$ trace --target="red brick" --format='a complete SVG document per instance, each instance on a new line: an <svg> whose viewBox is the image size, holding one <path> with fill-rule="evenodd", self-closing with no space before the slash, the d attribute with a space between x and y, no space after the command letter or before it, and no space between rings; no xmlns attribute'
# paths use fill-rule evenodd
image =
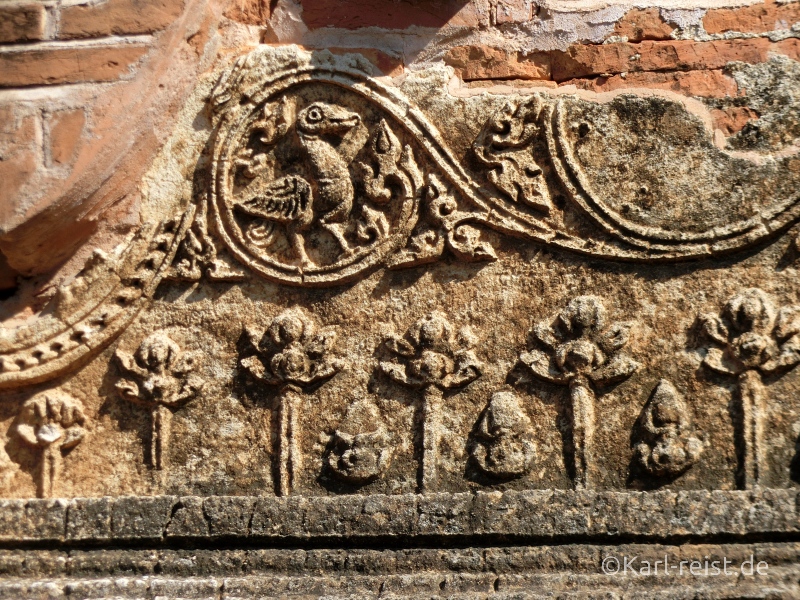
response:
<svg viewBox="0 0 800 600"><path fill-rule="evenodd" d="M271 14L270 7L270 0L233 0L224 13L225 17L242 23L254 25L265 25L269 19Z"/></svg>
<svg viewBox="0 0 800 600"><path fill-rule="evenodd" d="M727 136L733 135L742 129L748 122L759 118L759 114L750 108L746 107L730 107L725 109L712 109L711 114L715 129L719 129Z"/></svg>
<svg viewBox="0 0 800 600"><path fill-rule="evenodd" d="M44 6L38 4L28 4L13 6L0 6L0 43L6 43L22 41L39 40L44 39L46 14Z"/></svg>
<svg viewBox="0 0 800 600"><path fill-rule="evenodd" d="M129 73L131 68L147 51L146 47L138 45L127 45L123 46L108 46L73 48L45 49L0 53L0 87L28 86L86 82L114 81Z"/></svg>
<svg viewBox="0 0 800 600"><path fill-rule="evenodd" d="M703 19L703 24L706 31L711 34L722 33L729 31L752 33L760 33L789 28L800 20L800 2L795 2L784 4L777 4L772 0L768 0L766 3L731 9L715 9L709 10Z"/></svg>
<svg viewBox="0 0 800 600"><path fill-rule="evenodd" d="M345 3L340 0L301 0L304 22L311 29L330 27L353 29L372 26L390 29L405 29L412 26L433 27L439 28L449 24L454 26L475 27L488 24L488 7L483 7L478 3L459 0L349 0Z"/></svg>
<svg viewBox="0 0 800 600"><path fill-rule="evenodd" d="M49 117L48 122L50 149L50 158L53 163L60 165L69 164L74 158L85 122L85 112L81 109L54 112Z"/></svg>
<svg viewBox="0 0 800 600"><path fill-rule="evenodd" d="M550 58L547 53L542 52L525 55L483 45L458 46L449 50L445 57L446 64L454 67L459 75L464 81L494 79L515 79L548 80L551 74L550 65Z"/></svg>
<svg viewBox="0 0 800 600"><path fill-rule="evenodd" d="M59 38L64 39L99 37L112 35L147 34L162 30L169 26L183 11L183 0L107 0L106 2L94 5L78 5L65 7L61 10L60 19Z"/></svg>
<svg viewBox="0 0 800 600"><path fill-rule="evenodd" d="M615 25L614 35L627 38L628 42L639 42L645 40L668 40L675 28L664 21L661 17L659 9L655 8L650 8L646 9L634 9L630 11L619 21Z"/></svg>
<svg viewBox="0 0 800 600"><path fill-rule="evenodd" d="M599 92L606 92L626 88L642 88L668 90L684 95L710 98L715 97L738 96L739 92L735 81L720 70L700 70L681 72L643 72L629 73L624 77L617 75L587 79L576 79L565 81L562 85L574 85L579 88Z"/></svg>
<svg viewBox="0 0 800 600"><path fill-rule="evenodd" d="M724 40L705 42L697 42L689 40L671 41L645 41L638 44L623 43L596 45L573 45L567 51L554 53L552 63L553 79L560 82L575 78L643 71L662 71L720 69L733 60L759 64L767 60L769 51L779 49L764 38Z"/></svg>
<svg viewBox="0 0 800 600"><path fill-rule="evenodd" d="M32 116L25 116L17 118L13 106L0 107L0 179L3 198L7 200L17 194L19 190L39 168L40 163L37 149L39 137L37 131L36 118ZM9 209L13 204L9 202L0 202L0 223L8 215L4 215L2 209Z"/></svg>
<svg viewBox="0 0 800 600"><path fill-rule="evenodd" d="M777 53L783 54L794 60L800 60L800 40L796 38L790 38L781 41L774 44L773 50Z"/></svg>

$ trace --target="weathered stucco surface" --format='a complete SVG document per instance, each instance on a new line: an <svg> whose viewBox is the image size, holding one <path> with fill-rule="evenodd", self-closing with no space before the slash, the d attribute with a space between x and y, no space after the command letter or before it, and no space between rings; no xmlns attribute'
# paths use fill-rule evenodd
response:
<svg viewBox="0 0 800 600"><path fill-rule="evenodd" d="M800 3L682 2L332 2L324 0L248 2L108 0L100 3L7 2L0 5L0 436L0 598L430 598L799 598L800 364L800 84ZM732 575L708 573L712 561L731 561ZM642 571L665 556L674 570Z"/></svg>

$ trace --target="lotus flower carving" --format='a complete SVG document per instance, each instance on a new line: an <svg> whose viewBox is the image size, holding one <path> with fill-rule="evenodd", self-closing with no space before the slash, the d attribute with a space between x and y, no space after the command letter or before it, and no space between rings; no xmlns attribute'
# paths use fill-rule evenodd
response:
<svg viewBox="0 0 800 600"><path fill-rule="evenodd" d="M737 378L739 407L741 414L741 429L739 437L744 444L739 472L739 484L746 489L757 487L762 478L765 465L763 434L767 395L763 376L776 375L794 368L800 361L800 305L787 306L777 309L768 295L760 289L749 288L729 299L718 315L710 314L702 315L699 320L708 342L703 363L706 368L725 376Z"/></svg>
<svg viewBox="0 0 800 600"><path fill-rule="evenodd" d="M298 446L300 435L298 418L304 396L309 389L333 377L342 367L341 362L332 357L331 352L336 339L336 332L330 328L319 329L313 319L303 309L293 308L285 311L274 318L267 330L260 334L254 330L247 332L254 354L241 358L240 365L257 381L265 385L278 387L278 415L277 481L276 490L279 495L289 495L295 486L295 480L301 467L301 453Z"/></svg>
<svg viewBox="0 0 800 600"><path fill-rule="evenodd" d="M23 404L16 426L16 433L27 444L39 451L39 460L37 482L37 497L52 497L62 468L63 454L82 441L86 433L86 419L81 402L65 393L57 390L52 390L37 395Z"/></svg>
<svg viewBox="0 0 800 600"><path fill-rule="evenodd" d="M194 373L196 366L196 355L183 352L176 342L162 332L156 332L144 339L133 355L118 349L115 356L125 376L116 383L116 389L122 398L134 403L147 407L151 410L151 432L150 465L157 470L162 470L166 466L173 412L195 398L204 385L204 381Z"/></svg>
<svg viewBox="0 0 800 600"><path fill-rule="evenodd" d="M420 491L429 490L437 481L437 467L441 429L439 422L443 398L443 391L462 387L478 378L482 368L471 348L472 344L469 333L464 330L458 336L447 318L441 312L433 312L412 325L402 337L392 335L386 339L385 346L393 356L393 360L380 362L380 369L394 381L406 386L423 390L423 395L417 406L417 419L422 430L422 442L423 448L419 479Z"/></svg>
<svg viewBox="0 0 800 600"><path fill-rule="evenodd" d="M568 385L570 389L575 481L577 488L592 487L589 466L592 459L592 440L595 424L594 407L597 388L626 380L639 368L639 364L622 351L628 340L632 324L627 322L607 323L606 311L601 300L593 296L581 296L572 300L556 317L552 323L538 323L531 331L530 349L520 355L520 360L535 378L558 385Z"/></svg>

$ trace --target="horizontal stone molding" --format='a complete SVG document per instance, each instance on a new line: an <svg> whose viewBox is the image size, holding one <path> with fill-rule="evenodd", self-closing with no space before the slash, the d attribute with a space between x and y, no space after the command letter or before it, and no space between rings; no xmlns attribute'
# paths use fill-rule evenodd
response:
<svg viewBox="0 0 800 600"><path fill-rule="evenodd" d="M5 500L0 503L0 544L9 548L39 543L74 545L112 545L135 542L165 544L188 540L248 543L311 543L391 540L393 546L427 538L436 539L505 540L553 542L591 541L596 542L644 541L723 540L791 539L800 534L800 516L797 511L798 491L786 489L765 489L754 491L616 492L560 491L486 492L449 494L318 497L188 496L141 496L38 500Z"/></svg>

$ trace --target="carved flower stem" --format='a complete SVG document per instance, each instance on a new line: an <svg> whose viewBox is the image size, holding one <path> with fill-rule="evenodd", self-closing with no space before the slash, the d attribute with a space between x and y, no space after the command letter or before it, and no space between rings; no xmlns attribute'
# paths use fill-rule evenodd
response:
<svg viewBox="0 0 800 600"><path fill-rule="evenodd" d="M40 498L50 498L54 496L54 486L61 470L62 456L60 445L52 443L44 446L41 453L39 469L38 490L38 494Z"/></svg>
<svg viewBox="0 0 800 600"><path fill-rule="evenodd" d="M424 388L418 411L422 436L422 452L418 482L420 494L430 490L437 484L437 467L439 451L440 424L439 419L443 397L442 389L432 384Z"/></svg>
<svg viewBox="0 0 800 600"><path fill-rule="evenodd" d="M765 466L765 458L763 454L763 435L765 410L766 390L760 373L754 369L747 369L738 376L740 405L742 420L743 455L741 478L744 489L753 489L758 487L762 468Z"/></svg>
<svg viewBox="0 0 800 600"><path fill-rule="evenodd" d="M157 470L162 470L167 467L169 442L171 430L171 425L173 413L168 407L157 403L151 410L151 437L150 460L151 466Z"/></svg>
<svg viewBox="0 0 800 600"><path fill-rule="evenodd" d="M592 441L595 425L595 393L587 378L581 375L575 375L570 379L569 384L571 404L571 424L573 444L575 479L575 489L590 489L592 485L589 468L592 463Z"/></svg>
<svg viewBox="0 0 800 600"><path fill-rule="evenodd" d="M298 445L300 435L298 419L298 415L303 397L302 390L297 386L290 383L281 387L278 400L277 426L278 478L276 489L278 495L285 496L290 495L295 484L295 474L301 470L301 455Z"/></svg>

